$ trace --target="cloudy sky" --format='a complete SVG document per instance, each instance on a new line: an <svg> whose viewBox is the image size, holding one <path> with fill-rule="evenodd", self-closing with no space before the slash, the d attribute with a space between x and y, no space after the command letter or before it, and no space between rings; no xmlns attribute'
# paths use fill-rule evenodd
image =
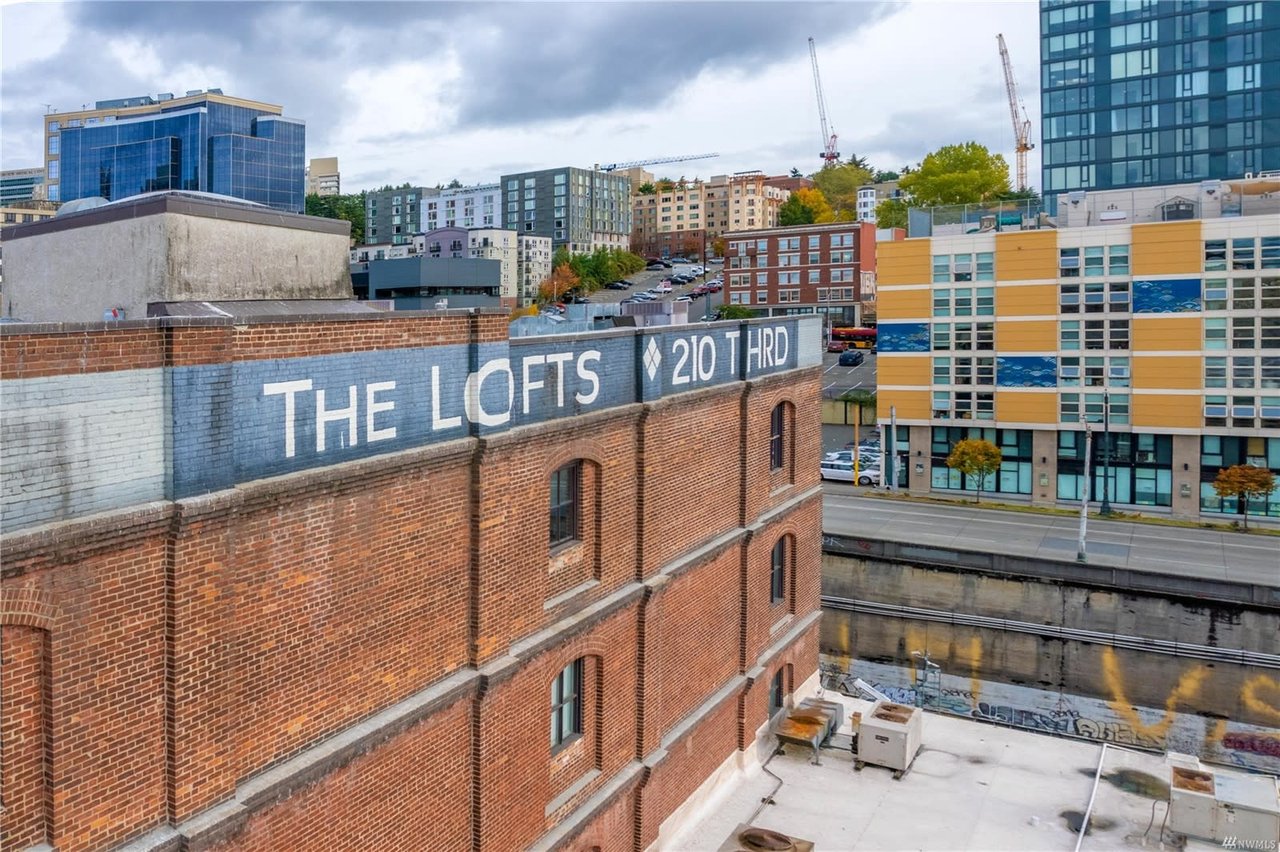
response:
<svg viewBox="0 0 1280 852"><path fill-rule="evenodd" d="M828 111L843 154L867 156L876 167L897 169L942 144L976 139L1012 159L1013 140L995 34L1005 33L1028 112L1038 129L1038 26L1035 0L900 2L478 2L145 2L3 3L0 84L0 159L5 169L42 165L41 117L48 111L79 109L95 100L217 87L232 95L280 104L286 115L306 120L308 157L338 156L346 192L394 183L490 182L504 172L716 152L720 158L655 167L659 174L693 177L751 169L814 171L822 143L806 38L816 39ZM1031 183L1039 185L1037 149L1030 160Z"/></svg>

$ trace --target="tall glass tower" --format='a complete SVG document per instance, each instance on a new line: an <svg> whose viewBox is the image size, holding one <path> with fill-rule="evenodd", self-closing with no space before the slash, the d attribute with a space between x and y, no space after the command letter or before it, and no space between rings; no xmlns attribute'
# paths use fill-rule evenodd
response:
<svg viewBox="0 0 1280 852"><path fill-rule="evenodd" d="M1280 168L1280 2L1225 0L1041 0L1042 191L1048 201L1060 192L1081 189L1134 187L1211 179L1228 179Z"/></svg>
<svg viewBox="0 0 1280 852"><path fill-rule="evenodd" d="M98 196L114 200L150 191L181 190L212 192L256 202L287 212L302 212L305 205L305 124L249 102L213 93L169 100L135 99L125 102L99 102L94 113L49 116L50 136L46 168L59 187L59 201Z"/></svg>

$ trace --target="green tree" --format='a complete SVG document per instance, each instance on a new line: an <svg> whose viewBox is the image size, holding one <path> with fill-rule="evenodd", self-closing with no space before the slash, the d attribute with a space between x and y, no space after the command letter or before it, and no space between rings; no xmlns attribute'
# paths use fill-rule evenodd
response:
<svg viewBox="0 0 1280 852"><path fill-rule="evenodd" d="M719 319L750 319L757 316L757 312L749 307L738 305L723 305L719 310Z"/></svg>
<svg viewBox="0 0 1280 852"><path fill-rule="evenodd" d="M656 194L657 188L653 182L646 181L638 186L636 190L637 194L646 195L651 195Z"/></svg>
<svg viewBox="0 0 1280 852"><path fill-rule="evenodd" d="M671 178L664 177L657 180L657 191L664 192L672 191L675 187L675 183Z"/></svg>
<svg viewBox="0 0 1280 852"><path fill-rule="evenodd" d="M790 177L794 178L803 177L799 169L795 167L791 167L789 175Z"/></svg>
<svg viewBox="0 0 1280 852"><path fill-rule="evenodd" d="M876 391L863 388L847 390L839 397L840 401L857 405L859 409L857 417L858 424L863 426L866 422L865 415L869 409L874 415L877 403L877 396Z"/></svg>
<svg viewBox="0 0 1280 852"><path fill-rule="evenodd" d="M895 171L876 171L873 177L874 182L878 183L894 181L899 179L901 175Z"/></svg>
<svg viewBox="0 0 1280 852"><path fill-rule="evenodd" d="M906 228L908 221L908 205L902 198L888 198L878 203L875 209L876 224L877 228Z"/></svg>
<svg viewBox="0 0 1280 852"><path fill-rule="evenodd" d="M981 439L966 439L958 442L954 445L946 461L947 467L960 471L970 477L977 477L976 502L980 502L980 495L987 478L999 470L1002 459L1002 451L991 442Z"/></svg>
<svg viewBox="0 0 1280 852"><path fill-rule="evenodd" d="M846 163L842 165L821 169L812 176L817 188L834 211L834 221L852 221L856 219L857 193L860 187L873 182L872 170L853 163Z"/></svg>
<svg viewBox="0 0 1280 852"><path fill-rule="evenodd" d="M812 224L815 220L813 211L803 203L797 194L793 193L790 198L778 208L778 225L784 227L788 226Z"/></svg>
<svg viewBox="0 0 1280 852"><path fill-rule="evenodd" d="M1008 165L1001 154L992 154L983 144L971 142L945 146L927 155L918 169L902 177L898 184L903 192L909 194L916 206L931 206L980 203L1002 198L1011 191Z"/></svg>
<svg viewBox="0 0 1280 852"><path fill-rule="evenodd" d="M1276 477L1269 469L1247 464L1220 469L1212 485L1216 494L1223 498L1232 498L1237 499L1245 530L1247 528L1247 509L1249 501L1263 499L1276 488Z"/></svg>
<svg viewBox="0 0 1280 852"><path fill-rule="evenodd" d="M366 226L365 213L365 192L356 194L324 196L313 194L306 195L304 210L307 215L349 221L351 225L351 238L356 246L364 243Z"/></svg>
<svg viewBox="0 0 1280 852"><path fill-rule="evenodd" d="M446 188L449 189L454 189L461 188L463 185L458 179L454 178L449 183Z"/></svg>

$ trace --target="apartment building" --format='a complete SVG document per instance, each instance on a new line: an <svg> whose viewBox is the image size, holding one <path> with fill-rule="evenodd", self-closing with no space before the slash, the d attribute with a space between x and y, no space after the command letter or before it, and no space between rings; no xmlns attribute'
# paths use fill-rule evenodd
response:
<svg viewBox="0 0 1280 852"><path fill-rule="evenodd" d="M447 189L405 186L366 193L366 242L370 244L385 244L398 245L412 243L414 235L444 228L485 228L498 227L499 188L497 184L481 184L472 186Z"/></svg>
<svg viewBox="0 0 1280 852"><path fill-rule="evenodd" d="M1192 180L1238 178L1280 168L1280 73L1280 3L1252 1L1098 2L1091 0L1041 0L1040 27L1042 190L1050 203L1062 191L1163 185Z"/></svg>
<svg viewBox="0 0 1280 852"><path fill-rule="evenodd" d="M335 196L341 194L340 172L338 158L334 157L314 158L310 160L306 172L307 194L313 194L321 196Z"/></svg>
<svg viewBox="0 0 1280 852"><path fill-rule="evenodd" d="M263 204L285 212L303 212L305 204L305 122L284 116L280 106L225 95L220 88L189 91L181 98L169 93L97 101L93 109L44 114L46 189L47 199L62 202L99 196L112 201L147 192L171 190L211 192Z"/></svg>
<svg viewBox="0 0 1280 852"><path fill-rule="evenodd" d="M573 253L589 252L598 247L627 248L630 243L632 215L630 202L631 182L626 176L574 167L562 167L531 172L503 175L500 180L506 227L517 232L551 238L553 250L565 246Z"/></svg>
<svg viewBox="0 0 1280 852"><path fill-rule="evenodd" d="M1004 450L1002 469L983 489L1044 506L1081 499L1088 427L1092 499L1187 518L1238 513L1238 507L1217 497L1210 485L1222 467L1248 462L1280 472L1280 179L1242 179L1142 189L1065 193L1056 198L1058 214L944 209L931 216L930 234L878 246L878 416L883 423L895 417L899 484L916 492L968 490L976 484L944 465L951 446L964 437L983 436ZM1250 507L1250 513L1280 516L1280 492Z"/></svg>
<svg viewBox="0 0 1280 852"><path fill-rule="evenodd" d="M856 204L856 213L858 221L876 223L876 207L883 201L894 198L902 198L903 194L896 180L867 184L858 189Z"/></svg>
<svg viewBox="0 0 1280 852"><path fill-rule="evenodd" d="M537 301L539 285L551 275L553 255L551 238L531 234L517 233L517 256L518 306L524 307Z"/></svg>
<svg viewBox="0 0 1280 852"><path fill-rule="evenodd" d="M729 231L776 227L779 207L790 197L790 191L776 182L804 179L768 178L761 172L746 172L733 175L717 175L706 181L683 182L668 186L660 184L646 174L646 181L633 186L632 205L632 250L644 256L702 256L704 241L708 244ZM653 185L654 192L642 193L637 190L646 184Z"/></svg>
<svg viewBox="0 0 1280 852"><path fill-rule="evenodd" d="M837 222L732 232L726 235L727 247L725 270L727 303L766 309L769 315L822 314L832 323L858 325L861 317L861 286L865 274L874 274L876 266L876 230L860 223Z"/></svg>

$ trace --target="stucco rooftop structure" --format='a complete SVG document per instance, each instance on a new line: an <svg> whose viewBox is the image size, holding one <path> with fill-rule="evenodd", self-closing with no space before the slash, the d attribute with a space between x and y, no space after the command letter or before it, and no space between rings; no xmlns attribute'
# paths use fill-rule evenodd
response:
<svg viewBox="0 0 1280 852"><path fill-rule="evenodd" d="M147 316L149 304L165 302L282 299L350 299L352 295L347 259L349 222L279 212L264 206L215 195L174 191L146 194L4 229L6 280L0 311L5 318L37 322L84 322Z"/></svg>

